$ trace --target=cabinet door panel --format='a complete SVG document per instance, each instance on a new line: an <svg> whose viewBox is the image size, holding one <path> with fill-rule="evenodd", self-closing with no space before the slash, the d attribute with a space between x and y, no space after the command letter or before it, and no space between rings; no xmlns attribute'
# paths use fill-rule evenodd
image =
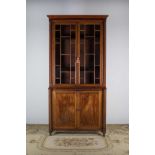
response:
<svg viewBox="0 0 155 155"><path fill-rule="evenodd" d="M79 92L78 97L78 125L79 129L99 129L100 127L100 123L101 109L100 105L101 107L100 93L98 92Z"/></svg>
<svg viewBox="0 0 155 155"><path fill-rule="evenodd" d="M75 104L76 102L75 97L76 97L74 92L54 92L54 101L53 108L54 128L61 129L71 129L75 128Z"/></svg>

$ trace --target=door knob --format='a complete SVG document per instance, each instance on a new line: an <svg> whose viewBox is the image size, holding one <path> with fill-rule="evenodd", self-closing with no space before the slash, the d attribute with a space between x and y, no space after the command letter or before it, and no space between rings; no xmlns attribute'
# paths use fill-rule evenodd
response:
<svg viewBox="0 0 155 155"><path fill-rule="evenodd" d="M77 57L76 62L76 63L80 63L80 57Z"/></svg>

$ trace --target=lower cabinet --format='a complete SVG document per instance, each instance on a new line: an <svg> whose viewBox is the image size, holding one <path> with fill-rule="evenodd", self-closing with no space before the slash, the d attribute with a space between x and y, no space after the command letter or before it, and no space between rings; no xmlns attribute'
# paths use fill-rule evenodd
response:
<svg viewBox="0 0 155 155"><path fill-rule="evenodd" d="M100 91L53 91L53 98L52 111L53 129L56 130L63 130L68 129L73 130L71 129L78 130L97 130L101 129L102 119L102 92Z"/></svg>

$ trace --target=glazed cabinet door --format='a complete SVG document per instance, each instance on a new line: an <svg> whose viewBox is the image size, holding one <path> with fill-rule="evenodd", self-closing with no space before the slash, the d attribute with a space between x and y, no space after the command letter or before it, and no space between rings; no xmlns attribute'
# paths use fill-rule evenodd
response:
<svg viewBox="0 0 155 155"><path fill-rule="evenodd" d="M102 75L101 71L103 70L102 67L102 60L101 62L102 54L102 30L102 24L96 23L89 23L87 24L80 24L80 32L79 30L80 36L80 45L79 43L80 49L80 84L98 84L102 83L102 80L101 75Z"/></svg>
<svg viewBox="0 0 155 155"><path fill-rule="evenodd" d="M75 72L76 68L75 63L76 54L76 50L77 42L76 44L77 37L76 32L77 34L76 28L77 30L77 25L74 23L66 22L68 23L57 23L53 25L53 31L54 29L53 38L53 46L54 55L56 56L53 56L54 60L53 59L54 65L52 65L56 67L54 67L55 73L55 84L75 84L76 76Z"/></svg>
<svg viewBox="0 0 155 155"><path fill-rule="evenodd" d="M76 103L76 96L75 92L71 91L66 92L64 91L54 91L53 94L53 108L52 106L53 112L53 128L56 129L74 129L76 125L75 122L76 124L75 118L76 120L76 113L75 109Z"/></svg>
<svg viewBox="0 0 155 155"><path fill-rule="evenodd" d="M81 129L91 130L96 129L100 129L101 123L101 108L102 110L101 103L101 92L97 91L96 92L88 91L82 91L77 94L78 96L77 114L78 116L78 128Z"/></svg>

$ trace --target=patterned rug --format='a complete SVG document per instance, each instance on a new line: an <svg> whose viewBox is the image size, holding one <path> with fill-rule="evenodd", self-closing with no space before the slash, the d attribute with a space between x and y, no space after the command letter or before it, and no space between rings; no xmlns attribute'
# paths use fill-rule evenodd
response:
<svg viewBox="0 0 155 155"><path fill-rule="evenodd" d="M56 133L55 135L51 136L48 135L48 126L46 125L27 125L27 155L128 155L129 153L128 145L129 145L128 129L128 125L107 125L107 132L105 137L95 134L73 134Z"/></svg>

